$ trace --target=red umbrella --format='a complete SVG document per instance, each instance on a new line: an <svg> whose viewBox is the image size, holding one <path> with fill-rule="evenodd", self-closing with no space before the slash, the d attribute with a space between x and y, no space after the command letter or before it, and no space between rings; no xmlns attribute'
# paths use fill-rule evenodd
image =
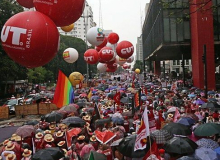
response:
<svg viewBox="0 0 220 160"><path fill-rule="evenodd" d="M83 93L78 96L80 97L87 97L87 94L85 93Z"/></svg>
<svg viewBox="0 0 220 160"><path fill-rule="evenodd" d="M31 125L25 125L23 126L18 128L15 133L16 134L22 137L23 138L28 137L32 135L33 132L34 134L34 127Z"/></svg>
<svg viewBox="0 0 220 160"><path fill-rule="evenodd" d="M99 142L105 144L112 140L112 139L117 135L112 132L108 130L107 130L103 132L97 131L95 131L96 137Z"/></svg>

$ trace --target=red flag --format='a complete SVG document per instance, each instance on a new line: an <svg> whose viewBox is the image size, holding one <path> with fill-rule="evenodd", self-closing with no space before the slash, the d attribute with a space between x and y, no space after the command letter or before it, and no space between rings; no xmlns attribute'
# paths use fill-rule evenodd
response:
<svg viewBox="0 0 220 160"><path fill-rule="evenodd" d="M146 87L145 88L145 93L147 96L148 92L148 91Z"/></svg>
<svg viewBox="0 0 220 160"><path fill-rule="evenodd" d="M113 98L116 104L120 105L120 92L117 92Z"/></svg>
<svg viewBox="0 0 220 160"><path fill-rule="evenodd" d="M66 140L68 149L71 148L72 137L77 136L82 130L79 128L73 128L73 129L66 131Z"/></svg>
<svg viewBox="0 0 220 160"><path fill-rule="evenodd" d="M135 73L133 73L132 84L132 88L135 88L135 83L134 85L135 77Z"/></svg>
<svg viewBox="0 0 220 160"><path fill-rule="evenodd" d="M136 93L134 99L135 97L134 101L135 99L135 107L139 107L140 103L139 102L139 95L140 94Z"/></svg>
<svg viewBox="0 0 220 160"><path fill-rule="evenodd" d="M157 157L159 156L158 148L156 142L153 142L153 143L150 150L149 150L143 159L143 160L147 160L147 158L153 154Z"/></svg>

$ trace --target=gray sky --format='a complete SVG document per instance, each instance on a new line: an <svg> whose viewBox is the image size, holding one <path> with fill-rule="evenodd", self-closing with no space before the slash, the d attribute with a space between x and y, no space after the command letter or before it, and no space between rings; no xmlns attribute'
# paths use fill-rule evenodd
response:
<svg viewBox="0 0 220 160"><path fill-rule="evenodd" d="M140 36L141 32L141 14L144 17L145 4L150 2L149 1L151 0L103 0L101 1L102 7L102 13L103 29L106 30L112 30L118 34L120 38L119 42L123 40L127 40L131 42L136 48L137 37ZM87 1L92 8L94 14L93 16L94 20L97 24L99 27L99 0L87 0Z"/></svg>

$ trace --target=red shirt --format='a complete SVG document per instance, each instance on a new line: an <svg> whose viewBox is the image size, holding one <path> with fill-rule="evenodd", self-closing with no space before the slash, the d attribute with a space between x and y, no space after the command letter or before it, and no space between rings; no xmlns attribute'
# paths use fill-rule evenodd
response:
<svg viewBox="0 0 220 160"><path fill-rule="evenodd" d="M213 113L213 117L214 119L219 118L219 113Z"/></svg>

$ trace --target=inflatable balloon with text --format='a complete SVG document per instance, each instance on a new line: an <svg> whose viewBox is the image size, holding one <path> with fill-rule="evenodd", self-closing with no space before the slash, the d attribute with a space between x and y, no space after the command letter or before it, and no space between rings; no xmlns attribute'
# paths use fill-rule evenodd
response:
<svg viewBox="0 0 220 160"><path fill-rule="evenodd" d="M123 41L119 43L116 48L117 55L122 58L127 59L133 55L134 51L134 47L132 43L128 41Z"/></svg>
<svg viewBox="0 0 220 160"><path fill-rule="evenodd" d="M93 27L89 29L86 36L87 36L87 39L89 43L95 46L99 46L100 45L104 42L105 38L105 36L103 32L103 29L97 27Z"/></svg>
<svg viewBox="0 0 220 160"><path fill-rule="evenodd" d="M83 82L84 78L82 74L78 72L74 72L69 75L69 79L72 85L72 86L76 87L76 85L78 85Z"/></svg>
<svg viewBox="0 0 220 160"><path fill-rule="evenodd" d="M99 57L98 52L94 49L91 49L87 50L84 54L84 60L89 64L95 64L99 62Z"/></svg>
<svg viewBox="0 0 220 160"><path fill-rule="evenodd" d="M1 39L2 45L5 51L11 59L23 66L29 68L33 68L45 65L54 58L58 50L59 46L59 34L56 26L52 20L48 17L41 13L36 11L25 11L27 12L22 12L15 15L10 18L5 24L1 32Z"/></svg>

